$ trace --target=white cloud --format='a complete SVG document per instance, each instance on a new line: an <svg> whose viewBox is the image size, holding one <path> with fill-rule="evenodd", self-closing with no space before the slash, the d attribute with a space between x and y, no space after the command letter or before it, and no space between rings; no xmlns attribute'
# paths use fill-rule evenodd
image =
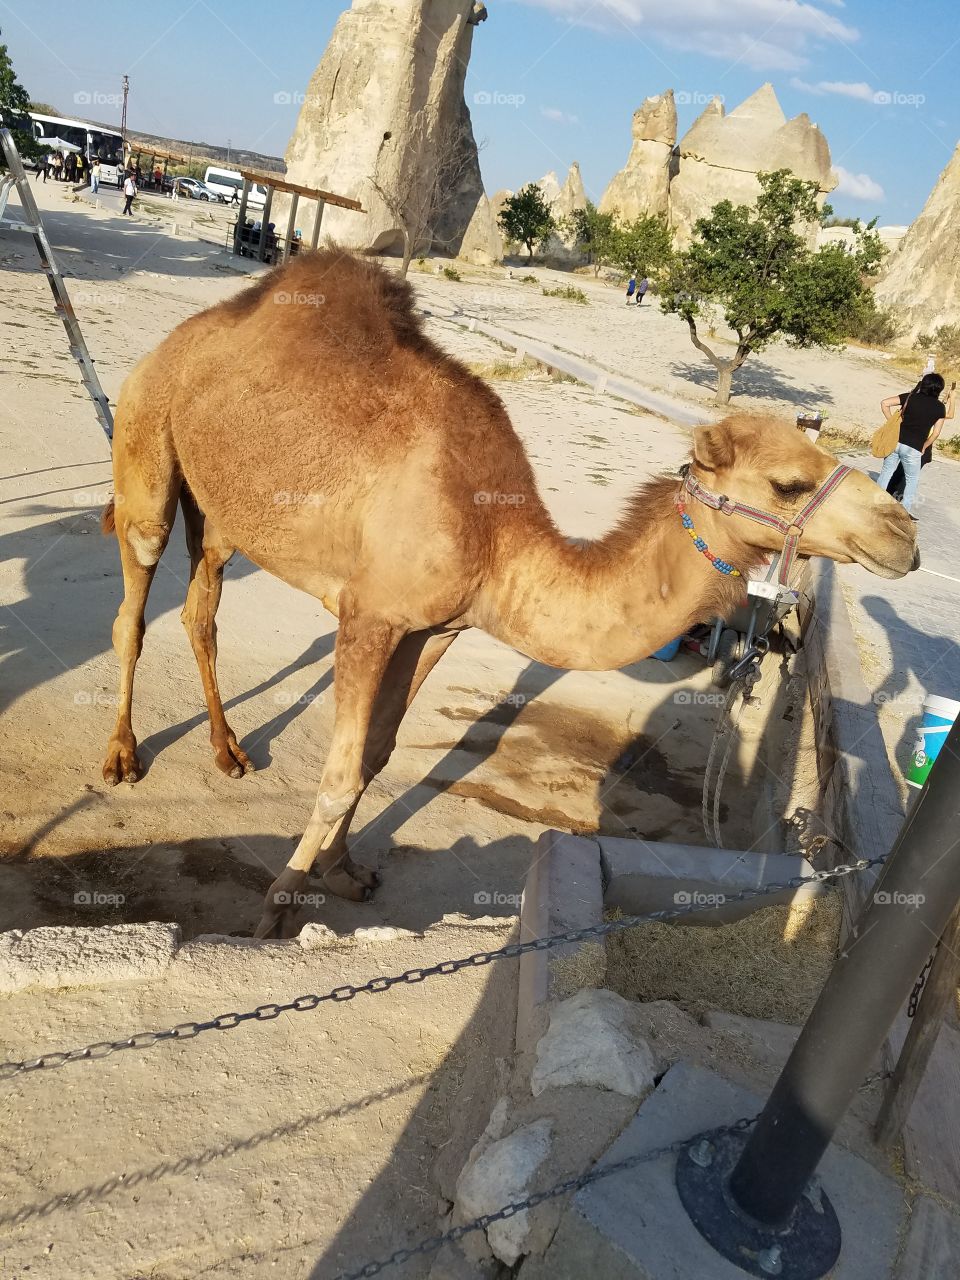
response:
<svg viewBox="0 0 960 1280"><path fill-rule="evenodd" d="M625 26L644 39L649 38L683 52L696 52L760 70L798 70L809 63L808 50L823 43L853 43L860 37L857 29L842 22L837 15L808 0L728 0L721 6L714 0L599 0L584 11L583 0L523 0L569 21L623 35Z"/></svg>
<svg viewBox="0 0 960 1280"><path fill-rule="evenodd" d="M579 118L575 115L565 112L558 108L541 106L540 111L541 116L552 122L571 125L579 124Z"/></svg>
<svg viewBox="0 0 960 1280"><path fill-rule="evenodd" d="M836 192L857 199L865 201L881 201L885 199L885 192L881 185L868 175L853 173L838 165L834 167L839 180Z"/></svg>
<svg viewBox="0 0 960 1280"><path fill-rule="evenodd" d="M834 95L847 97L867 102L873 104L877 103L877 92L867 82L842 82L820 81L814 84L809 83L794 76L790 82L793 87L819 96L826 95Z"/></svg>

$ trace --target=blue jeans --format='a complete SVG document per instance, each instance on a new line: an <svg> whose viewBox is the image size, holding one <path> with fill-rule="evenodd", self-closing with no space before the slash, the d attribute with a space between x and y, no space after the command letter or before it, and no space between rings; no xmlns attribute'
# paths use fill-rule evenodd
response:
<svg viewBox="0 0 960 1280"><path fill-rule="evenodd" d="M885 458L877 482L881 488L885 490L897 467L898 462L902 462L905 476L905 486L902 504L909 513L916 496L921 472L921 451L899 442L894 451Z"/></svg>

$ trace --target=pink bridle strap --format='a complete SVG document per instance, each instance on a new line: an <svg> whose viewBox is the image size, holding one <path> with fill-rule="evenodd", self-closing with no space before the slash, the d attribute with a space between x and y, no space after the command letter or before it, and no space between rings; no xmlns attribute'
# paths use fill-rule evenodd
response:
<svg viewBox="0 0 960 1280"><path fill-rule="evenodd" d="M704 487L688 468L685 472L682 487L696 500L726 515L741 515L776 530L784 535L784 545L781 557L778 578L780 585L787 586L790 574L798 552L799 542L805 526L812 516L830 497L853 468L841 464L834 469L804 507L789 521L775 514L722 495L716 495Z"/></svg>

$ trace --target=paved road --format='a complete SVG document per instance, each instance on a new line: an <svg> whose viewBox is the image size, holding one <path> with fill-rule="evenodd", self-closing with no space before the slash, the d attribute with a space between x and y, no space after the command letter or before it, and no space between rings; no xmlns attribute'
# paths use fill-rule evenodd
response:
<svg viewBox="0 0 960 1280"><path fill-rule="evenodd" d="M880 723L898 778L902 778L910 756L926 693L960 699L960 503L960 463L938 457L923 471L918 502L913 511L918 515L922 570L895 582L878 578L856 565L839 570L855 629L862 642L860 654L866 680L878 706ZM879 463L860 457L849 457L844 460L875 475Z"/></svg>

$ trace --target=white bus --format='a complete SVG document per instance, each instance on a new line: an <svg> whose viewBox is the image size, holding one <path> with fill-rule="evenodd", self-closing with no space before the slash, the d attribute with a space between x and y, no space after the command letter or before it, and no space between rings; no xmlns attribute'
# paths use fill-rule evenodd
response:
<svg viewBox="0 0 960 1280"><path fill-rule="evenodd" d="M101 182L105 184L115 183L119 185L125 162L124 142L120 131L78 120L40 114L30 111L28 115L33 127L33 134L42 146L44 139L58 138L79 148L89 163L98 158L101 165Z"/></svg>
<svg viewBox="0 0 960 1280"><path fill-rule="evenodd" d="M241 197L244 180L240 172L208 165L204 175L204 183L214 191L232 200L235 191ZM263 207L266 201L266 189L260 184L252 182L248 195L248 206Z"/></svg>

